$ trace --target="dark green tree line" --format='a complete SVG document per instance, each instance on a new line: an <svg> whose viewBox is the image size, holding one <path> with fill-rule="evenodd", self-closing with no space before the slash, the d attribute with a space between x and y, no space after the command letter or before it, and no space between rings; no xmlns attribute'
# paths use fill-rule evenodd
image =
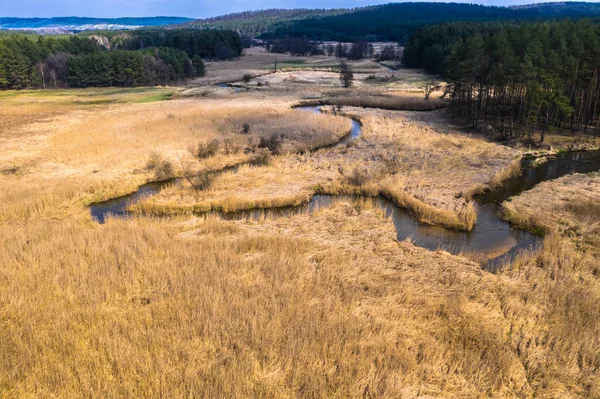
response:
<svg viewBox="0 0 600 399"><path fill-rule="evenodd" d="M239 57L242 52L242 46L239 34L233 31L221 30L170 29L168 30L148 29L150 30L137 30L127 34L125 39L120 35L111 35L111 43L116 47L126 50L141 50L149 48L167 47L184 51L191 58L197 55L203 58L216 58L218 59Z"/></svg>
<svg viewBox="0 0 600 399"><path fill-rule="evenodd" d="M42 85L44 69L39 70L39 64L49 57L56 54L89 54L99 50L96 43L90 39L71 36L67 38L59 37L48 37L33 35L10 35L0 37L0 89L36 87Z"/></svg>
<svg viewBox="0 0 600 399"><path fill-rule="evenodd" d="M118 86L163 85L174 82L178 82L183 79L198 76L198 65L191 61L184 51L168 48L158 48L145 51L131 51L119 50L108 52L99 52L83 56L70 58L67 64L67 82L70 87Z"/></svg>
<svg viewBox="0 0 600 399"><path fill-rule="evenodd" d="M576 22L567 20L562 22L512 23L458 23L437 25L420 29L411 37L404 54L404 61L408 67L424 68L430 72L439 74L450 83L448 94L455 112L466 119L474 126L483 122L496 128L504 139L525 135L531 139L534 132L540 132L540 141L544 140L545 133L553 128L590 131L597 136L600 126L600 24L588 20Z"/></svg>
<svg viewBox="0 0 600 399"><path fill-rule="evenodd" d="M0 36L0 89L48 88L69 87L161 85L178 82L183 79L203 75L205 70L202 58L206 56L216 58L230 58L238 55L241 51L239 35L234 32L211 31L205 32L182 30L158 31L152 34L142 31L126 35L113 33L110 39L114 44L109 51L92 36L49 36L14 34ZM128 38L123 43L123 36Z"/></svg>
<svg viewBox="0 0 600 399"><path fill-rule="evenodd" d="M290 10L276 9L244 12L185 23L180 26L201 29L223 29L236 31L243 35L268 39L291 37L307 37L311 40L353 42L359 40L371 41L375 40L394 41L405 43L411 33L419 27L454 21L485 21L524 20L546 18L582 18L600 15L600 4L578 2L544 3L514 8L504 7L493 7L471 4L419 2L405 2L355 8L333 9L295 9Z"/></svg>

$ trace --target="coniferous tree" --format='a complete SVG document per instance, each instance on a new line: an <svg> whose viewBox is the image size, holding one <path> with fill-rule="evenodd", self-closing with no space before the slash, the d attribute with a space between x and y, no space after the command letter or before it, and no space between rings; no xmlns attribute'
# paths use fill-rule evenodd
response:
<svg viewBox="0 0 600 399"><path fill-rule="evenodd" d="M484 123L493 126L502 139L521 137L543 141L548 131L559 128L598 134L600 123L600 25L589 21L574 22L568 20L560 21L524 23L456 23L433 26L421 29L412 36L404 54L404 62L410 67L424 68L430 72L439 74L450 83L448 94L453 110L474 126Z"/></svg>

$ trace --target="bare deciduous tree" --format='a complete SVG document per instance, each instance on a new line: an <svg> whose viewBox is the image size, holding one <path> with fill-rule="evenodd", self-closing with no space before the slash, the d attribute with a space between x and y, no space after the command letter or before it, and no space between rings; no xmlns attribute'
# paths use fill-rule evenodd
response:
<svg viewBox="0 0 600 399"><path fill-rule="evenodd" d="M345 88L349 88L351 87L353 82L354 76L353 72L351 68L347 63L342 61L340 65L340 80Z"/></svg>

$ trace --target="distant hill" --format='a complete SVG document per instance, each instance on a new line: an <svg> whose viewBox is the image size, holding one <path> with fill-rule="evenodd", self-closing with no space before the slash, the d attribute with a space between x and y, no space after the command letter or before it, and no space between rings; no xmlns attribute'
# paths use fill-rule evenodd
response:
<svg viewBox="0 0 600 399"><path fill-rule="evenodd" d="M228 29L253 37L272 38L290 36L306 36L314 40L332 40L349 41L363 38L404 42L413 31L422 26L451 21L477 21L512 20L571 17L575 18L600 16L600 3L574 2L544 3L512 7L497 7L472 4L408 2L410 3L396 3L358 8L325 10L315 9L295 9L289 10L275 9L231 14L220 17L187 22L177 27L208 29Z"/></svg>
<svg viewBox="0 0 600 399"><path fill-rule="evenodd" d="M600 3L582 2L554 2L550 3L541 3L513 6L509 8L526 13L528 15L537 15L541 17L578 17L595 16L600 14Z"/></svg>
<svg viewBox="0 0 600 399"><path fill-rule="evenodd" d="M352 12L348 9L335 9L331 10L313 9L265 9L267 10L251 11L236 13L205 19L195 20L181 24L177 27L185 28L206 29L221 29L234 30L242 35L256 37L262 34L273 31L292 22L312 18L321 18L325 16L334 16Z"/></svg>
<svg viewBox="0 0 600 399"><path fill-rule="evenodd" d="M188 18L176 17L164 17L121 18L96 18L74 17L34 18L22 18L0 17L0 29L7 30L28 30L45 31L49 30L66 31L105 30L118 29L127 29L141 27L148 27L178 24L190 21L192 20Z"/></svg>

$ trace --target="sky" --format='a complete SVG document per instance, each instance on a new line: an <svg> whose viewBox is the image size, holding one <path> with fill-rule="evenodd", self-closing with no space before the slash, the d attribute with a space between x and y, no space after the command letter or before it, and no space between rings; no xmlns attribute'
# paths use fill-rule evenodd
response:
<svg viewBox="0 0 600 399"><path fill-rule="evenodd" d="M0 0L0 17L48 17L61 16L104 17L177 16L195 18L204 18L242 11L273 8L349 8L388 3L392 1L361 0L219 0ZM538 2L534 0L468 0L463 2L502 6ZM459 0L449 0L447 1L462 2Z"/></svg>

